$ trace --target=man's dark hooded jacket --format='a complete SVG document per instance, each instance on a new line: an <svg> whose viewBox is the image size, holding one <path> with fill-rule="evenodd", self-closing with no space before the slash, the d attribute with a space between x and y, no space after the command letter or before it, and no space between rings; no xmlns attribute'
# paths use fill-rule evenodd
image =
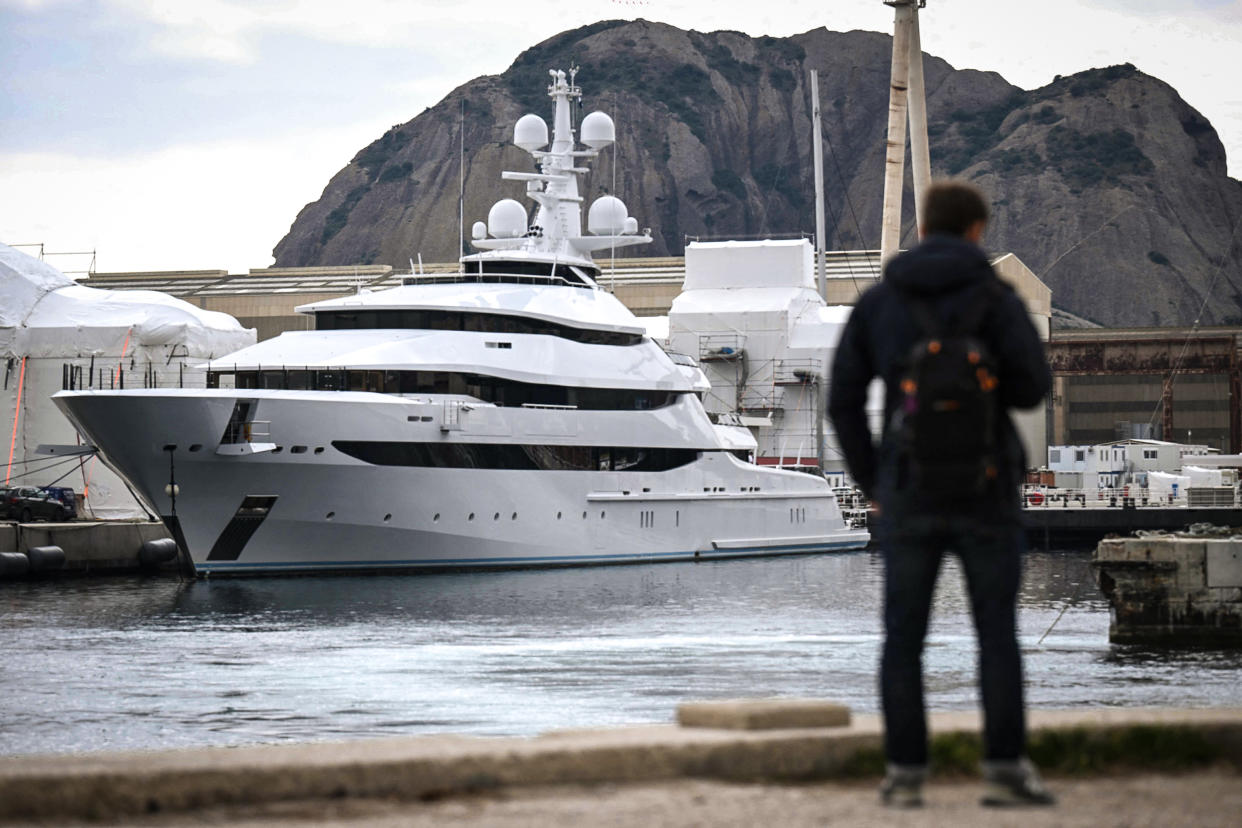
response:
<svg viewBox="0 0 1242 828"><path fill-rule="evenodd" d="M883 280L861 296L846 325L833 363L829 412L852 477L866 496L887 511L895 505L906 511L932 507L903 498L899 504L893 501L897 454L887 428L900 399L899 383L902 366L921 335L902 293L926 299L939 318L951 326L975 305L981 292L990 290L993 296L976 335L988 346L996 362L999 400L1003 409L1029 408L1039 403L1051 387L1051 376L1041 343L1022 301L1011 288L997 278L982 250L966 239L939 235L931 236L911 250L893 258L886 267ZM1018 489L1025 467L1023 446L1007 413L998 418L998 486L971 508L971 513L990 522L1016 520L1019 513ZM885 381L885 436L877 451L864 413L868 384L877 375Z"/></svg>

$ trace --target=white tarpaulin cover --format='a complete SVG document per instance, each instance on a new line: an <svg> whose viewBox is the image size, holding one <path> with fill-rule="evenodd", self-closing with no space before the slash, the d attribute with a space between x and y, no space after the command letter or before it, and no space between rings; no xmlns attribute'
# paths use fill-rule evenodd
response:
<svg viewBox="0 0 1242 828"><path fill-rule="evenodd" d="M187 302L155 291L110 291L82 286L42 261L0 243L0 356L73 356L87 354L120 356L120 348L128 332L132 347L184 345L193 357L206 358L222 355L254 343L256 335L227 314L199 309Z"/></svg>
<svg viewBox="0 0 1242 828"><path fill-rule="evenodd" d="M1163 497L1173 494L1184 497L1192 479L1187 475L1180 475L1156 471L1148 472L1148 489L1152 496Z"/></svg>
<svg viewBox="0 0 1242 828"><path fill-rule="evenodd" d="M1223 476L1220 469L1211 469L1195 466L1183 466L1182 473L1189 478L1189 485L1193 487L1219 487L1223 485Z"/></svg>
<svg viewBox="0 0 1242 828"><path fill-rule="evenodd" d="M68 464L55 465L34 452L39 444L75 444L78 435L49 399L70 381L74 388L142 387L148 385L202 384L202 374L191 371L188 384L186 368L254 344L256 331L244 328L228 314L199 309L187 302L155 291L117 291L96 289L80 285L46 263L0 243L0 371L4 374L0 406L0 423L8 450L0 454L0 484L71 486L81 493L89 489L86 513L104 517L139 516L143 512L120 480L97 461L82 463L75 473L62 477L73 468Z"/></svg>

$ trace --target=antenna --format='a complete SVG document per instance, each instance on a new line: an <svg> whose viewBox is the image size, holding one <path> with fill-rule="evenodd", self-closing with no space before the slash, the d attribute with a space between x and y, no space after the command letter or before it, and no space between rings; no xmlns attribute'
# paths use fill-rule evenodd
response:
<svg viewBox="0 0 1242 828"><path fill-rule="evenodd" d="M609 293L615 293L615 252L616 248L615 233L610 248ZM617 197L616 187L618 142L614 141L612 145L612 173L611 195ZM615 124L617 119L616 104L616 93L614 90L613 99L613 106L611 115Z"/></svg>
<svg viewBox="0 0 1242 828"><path fill-rule="evenodd" d="M464 273L464 265L460 259L464 254L464 107L465 101L464 97L460 100L459 121L459 202L458 206L459 230L459 244L457 250L459 266L459 274Z"/></svg>
<svg viewBox="0 0 1242 828"><path fill-rule="evenodd" d="M815 180L816 266L817 289L821 297L827 302L826 288L825 229L825 208L823 176L822 128L817 69L811 69L810 78L812 101L813 143L813 168Z"/></svg>

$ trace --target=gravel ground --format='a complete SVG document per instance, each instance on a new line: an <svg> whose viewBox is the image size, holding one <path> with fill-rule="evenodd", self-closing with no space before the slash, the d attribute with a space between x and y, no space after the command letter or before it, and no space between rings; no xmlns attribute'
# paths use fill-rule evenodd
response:
<svg viewBox="0 0 1242 828"><path fill-rule="evenodd" d="M999 826L1074 826L1142 828L1146 826L1239 826L1242 812L1242 776L1229 769L1211 769L1178 776L1149 774L1049 780L1049 786L1061 800L1055 808L1000 810L982 808L977 804L981 786L975 781L934 782L926 790L927 806L918 811L891 811L878 806L874 783L831 783L800 786L727 784L697 780L647 785L613 785L519 789L426 802L351 800L282 803L261 808L207 810L187 815L154 816L127 820L126 825L177 828L208 825L262 828L320 825L380 828L435 826L470 826L474 828L545 828L552 826L615 826L619 828L659 828L663 826L776 826L794 828L805 826Z"/></svg>

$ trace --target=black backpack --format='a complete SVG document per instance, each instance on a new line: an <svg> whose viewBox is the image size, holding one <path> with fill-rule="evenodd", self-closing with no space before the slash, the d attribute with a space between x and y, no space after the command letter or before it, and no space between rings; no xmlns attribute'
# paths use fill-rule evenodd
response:
<svg viewBox="0 0 1242 828"><path fill-rule="evenodd" d="M927 299L902 292L901 296L918 327L919 337L910 352L900 376L900 400L893 421L899 454L898 486L924 503L948 506L975 501L998 482L998 421L1001 415L997 392L996 362L990 350L977 336L982 320L995 301L996 291L990 284L977 292L973 302L949 325L942 321Z"/></svg>

